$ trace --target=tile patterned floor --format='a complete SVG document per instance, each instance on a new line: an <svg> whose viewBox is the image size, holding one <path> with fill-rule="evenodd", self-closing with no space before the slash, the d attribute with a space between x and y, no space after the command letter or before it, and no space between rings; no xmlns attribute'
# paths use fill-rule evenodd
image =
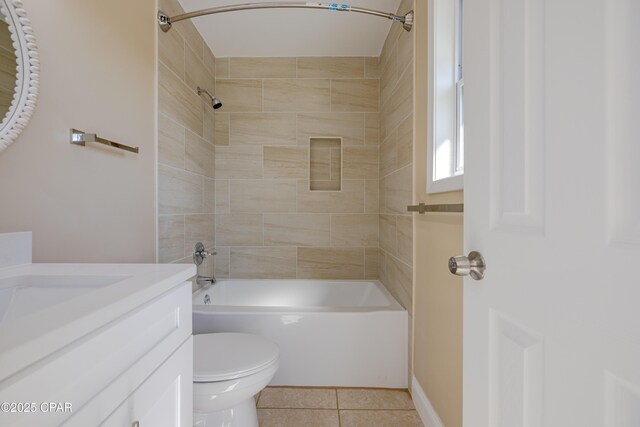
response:
<svg viewBox="0 0 640 427"><path fill-rule="evenodd" d="M258 397L257 403L259 423L260 427L423 427L407 390L332 388L267 387Z"/></svg>

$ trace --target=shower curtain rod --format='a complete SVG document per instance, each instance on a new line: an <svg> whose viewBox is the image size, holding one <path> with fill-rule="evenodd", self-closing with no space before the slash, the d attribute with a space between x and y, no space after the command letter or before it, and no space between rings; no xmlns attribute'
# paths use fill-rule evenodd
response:
<svg viewBox="0 0 640 427"><path fill-rule="evenodd" d="M268 3L250 3L217 7L190 12L171 17L162 11L158 11L158 20L160 27L164 32L168 32L171 28L173 23L201 16L236 11L258 9L285 8L299 8L320 9L344 12L354 12L372 15L389 19L393 21L402 23L403 27L406 31L412 31L414 14L412 10L403 16L393 14L369 9L352 6L346 4L330 3L290 2L270 2Z"/></svg>

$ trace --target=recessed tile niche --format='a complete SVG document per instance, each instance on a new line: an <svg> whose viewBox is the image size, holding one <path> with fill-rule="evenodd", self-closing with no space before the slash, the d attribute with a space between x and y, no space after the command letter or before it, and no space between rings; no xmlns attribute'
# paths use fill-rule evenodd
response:
<svg viewBox="0 0 640 427"><path fill-rule="evenodd" d="M342 142L341 138L312 138L310 140L310 191L341 191L342 162Z"/></svg>

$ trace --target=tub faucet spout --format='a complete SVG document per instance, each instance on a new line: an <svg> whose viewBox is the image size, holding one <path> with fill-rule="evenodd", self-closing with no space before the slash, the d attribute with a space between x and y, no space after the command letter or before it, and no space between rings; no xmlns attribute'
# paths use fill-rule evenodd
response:
<svg viewBox="0 0 640 427"><path fill-rule="evenodd" d="M197 285L203 286L204 288L208 288L212 286L212 285L216 283L216 281L215 277L209 277L197 275L196 280Z"/></svg>

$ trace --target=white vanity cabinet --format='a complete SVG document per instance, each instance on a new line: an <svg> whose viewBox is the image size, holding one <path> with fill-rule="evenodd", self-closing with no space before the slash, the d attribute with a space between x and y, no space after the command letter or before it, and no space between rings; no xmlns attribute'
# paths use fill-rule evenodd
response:
<svg viewBox="0 0 640 427"><path fill-rule="evenodd" d="M104 423L105 426L136 426L140 427L185 426L192 426L192 415L193 411L192 398L192 372L193 350L193 340L191 337L123 403L117 409Z"/></svg>
<svg viewBox="0 0 640 427"><path fill-rule="evenodd" d="M125 319L107 331L103 339L105 354L104 363L94 368L114 372L131 363L122 373L111 381L102 374L102 380L92 381L88 388L101 391L85 402L80 401L82 394L74 390L74 397L69 397L82 405L65 420L63 425L81 427L102 425L109 426L133 426L137 424L141 427L192 427L192 398L193 346L191 332L191 283L184 284L152 302L129 319ZM85 360L82 364L88 368L92 364Z"/></svg>
<svg viewBox="0 0 640 427"><path fill-rule="evenodd" d="M13 269L0 269L0 281L21 277L16 283L31 283L34 277L47 283L57 283L53 277L68 279L73 273L81 277L117 277L117 281L42 310L0 324L0 402L14 402L20 405L15 412L0 411L0 426L89 426L192 427L192 386L193 364L191 283L186 280L196 272L194 267L171 265L68 265L64 266L31 264ZM24 411L25 404L32 404L30 413ZM106 282L92 279L85 283ZM15 294L26 289L17 287ZM37 287L30 285L29 292Z"/></svg>

